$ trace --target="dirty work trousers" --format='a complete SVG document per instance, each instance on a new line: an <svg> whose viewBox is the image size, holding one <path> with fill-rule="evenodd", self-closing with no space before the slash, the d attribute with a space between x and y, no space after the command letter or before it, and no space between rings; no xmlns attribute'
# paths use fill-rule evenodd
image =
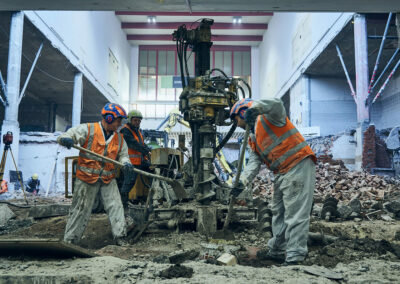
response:
<svg viewBox="0 0 400 284"><path fill-rule="evenodd" d="M276 175L274 185L274 193L272 201L272 225L273 237L269 240L268 245L271 254L284 254L286 251L286 261L302 261L306 256L308 251L307 244L309 230L310 214L312 205L315 182L315 165L311 158L307 157L286 173Z"/></svg>
<svg viewBox="0 0 400 284"><path fill-rule="evenodd" d="M95 199L98 194L99 194L110 222L114 238L122 237L126 236L126 226L122 204L116 181L113 179L109 184L105 184L100 180L93 184L89 184L84 182L79 179L76 179L75 184L72 203L69 214L64 236L64 241L74 243L79 242L88 224Z"/></svg>

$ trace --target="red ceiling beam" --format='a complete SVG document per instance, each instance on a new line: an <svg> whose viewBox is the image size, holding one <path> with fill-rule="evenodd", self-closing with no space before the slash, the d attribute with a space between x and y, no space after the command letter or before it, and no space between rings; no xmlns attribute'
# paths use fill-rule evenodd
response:
<svg viewBox="0 0 400 284"><path fill-rule="evenodd" d="M262 41L263 37L264 36L250 35L212 35L212 41ZM172 35L144 35L128 34L127 37L128 40L140 40L147 41L145 40L160 41L172 41Z"/></svg>
<svg viewBox="0 0 400 284"><path fill-rule="evenodd" d="M212 51L251 51L251 46L246 46L240 45L242 46L237 46L223 45L213 44L211 48ZM176 47L173 43L169 45L139 45L139 49L142 50L163 50L176 51Z"/></svg>
<svg viewBox="0 0 400 284"><path fill-rule="evenodd" d="M183 24L184 24L188 27L192 26L195 27L199 24L196 23L192 24L193 23L171 22L146 23L142 22L141 23L129 22L122 22L121 28L126 29L176 29ZM256 23L243 23L239 24L227 23L215 23L212 25L212 29L249 29L253 30L260 29L264 30L268 28L268 24Z"/></svg>
<svg viewBox="0 0 400 284"><path fill-rule="evenodd" d="M247 12L191 12L193 13L187 12L168 12L162 11L164 12L142 11L116 11L115 14L118 15L129 15L138 16L142 15L147 16L273 16L272 12L259 11Z"/></svg>

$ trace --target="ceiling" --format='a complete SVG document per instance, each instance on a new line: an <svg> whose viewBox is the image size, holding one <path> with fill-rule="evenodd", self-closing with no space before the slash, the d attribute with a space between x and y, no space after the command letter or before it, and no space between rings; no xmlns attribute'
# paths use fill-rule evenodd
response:
<svg viewBox="0 0 400 284"><path fill-rule="evenodd" d="M127 35L127 39L131 44L140 45L173 45L176 43L172 39L172 34L180 25L185 24L187 28L196 28L201 18L211 18L215 21L212 27L212 40L214 45L256 46L262 41L263 35L273 14L269 12L244 12L240 13L230 12L195 12L191 13L185 12L143 12L121 11L116 13L117 17L121 20L121 27ZM148 22L148 17L154 17L155 22ZM234 20L240 17L241 23L234 23Z"/></svg>
<svg viewBox="0 0 400 284"><path fill-rule="evenodd" d="M305 73L314 76L334 77L339 78L346 78L336 50L336 45L338 45L341 51L347 69L351 78L355 81L355 63L354 40L354 30L353 23L349 22L334 39L315 60L306 71ZM373 74L372 73L381 43L381 36L383 35L388 16L385 12L384 14L367 14L368 47L369 74ZM377 75L379 74L393 54L397 46L397 35L395 23L395 17L392 17L384 47L383 48ZM391 64L396 63L399 57Z"/></svg>
<svg viewBox="0 0 400 284"><path fill-rule="evenodd" d="M21 89L24 84L40 44L43 43L43 48L32 75L20 106L20 114L36 105L48 105L53 103L57 105L57 114L68 120L71 116L72 110L73 82L75 74L77 70L61 52L54 48L48 40L29 20L25 18L23 40L21 70ZM98 119L98 113L107 101L104 97L86 78L83 83L83 100L82 121L87 121L95 117ZM6 82L9 44L9 36L11 16L11 12L0 12L0 69ZM0 102L0 118L3 118L4 109ZM20 115L20 121L23 127L24 119L28 121L30 119Z"/></svg>
<svg viewBox="0 0 400 284"><path fill-rule="evenodd" d="M121 11L168 11L172 12L177 11L193 12L202 11L303 11L307 12L314 11L328 11L371 12L379 12L400 11L400 0L334 0L301 0L252 0L248 1L238 0L221 0L217 1L213 0L71 0L65 1L43 0L2 0L0 3L0 10L98 10Z"/></svg>

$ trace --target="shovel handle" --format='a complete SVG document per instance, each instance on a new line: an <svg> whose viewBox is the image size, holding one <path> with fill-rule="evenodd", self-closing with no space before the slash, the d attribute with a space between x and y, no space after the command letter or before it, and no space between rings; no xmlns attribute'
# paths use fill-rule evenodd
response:
<svg viewBox="0 0 400 284"><path fill-rule="evenodd" d="M241 149L239 161L237 171L233 185L233 188L237 187L239 183L240 177L242 170L243 163L247 145L250 133L250 127L247 123L244 136L244 140L242 145L242 149Z"/></svg>
<svg viewBox="0 0 400 284"><path fill-rule="evenodd" d="M73 145L72 147L81 151L86 152L90 154L106 161L114 164L120 167L121 167L125 166L122 163L110 158L104 156L82 147L77 145ZM134 168L133 170L137 173L142 175L161 180L171 183L175 182L174 181L174 180L169 178L154 174L150 173Z"/></svg>

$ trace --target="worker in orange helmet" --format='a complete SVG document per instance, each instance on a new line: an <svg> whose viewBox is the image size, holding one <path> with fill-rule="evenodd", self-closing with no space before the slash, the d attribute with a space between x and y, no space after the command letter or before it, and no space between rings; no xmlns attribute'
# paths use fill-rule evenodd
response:
<svg viewBox="0 0 400 284"><path fill-rule="evenodd" d="M79 155L72 203L64 236L64 241L71 243L77 243L81 238L89 220L94 201L99 194L110 221L113 235L116 241L117 245L127 245L126 236L126 226L121 199L115 178L116 169L113 163L107 162L80 150ZM130 162L128 154L128 149L122 135L116 131L121 125L122 118L126 118L126 112L120 105L112 103L107 103L101 111L102 118L101 122L81 124L71 128L57 139L58 143L70 149L75 144L79 144L83 147L97 153L118 161L124 164L123 170L125 176L133 175L133 167Z"/></svg>
<svg viewBox="0 0 400 284"><path fill-rule="evenodd" d="M268 250L258 252L257 256L261 259L282 262L286 265L298 264L304 260L308 252L307 245L311 209L315 184L315 170L316 156L308 145L303 137L288 118L282 101L278 99L255 101L248 99L242 99L233 106L230 114L232 119L236 122L238 126L245 129L248 124L251 129L249 144L251 150L246 168L240 178L241 184L245 186L252 182L259 171L261 164L265 163L275 176L274 185L274 193L272 201L272 226L273 236L268 242ZM232 194L237 195L239 190L232 188Z"/></svg>

